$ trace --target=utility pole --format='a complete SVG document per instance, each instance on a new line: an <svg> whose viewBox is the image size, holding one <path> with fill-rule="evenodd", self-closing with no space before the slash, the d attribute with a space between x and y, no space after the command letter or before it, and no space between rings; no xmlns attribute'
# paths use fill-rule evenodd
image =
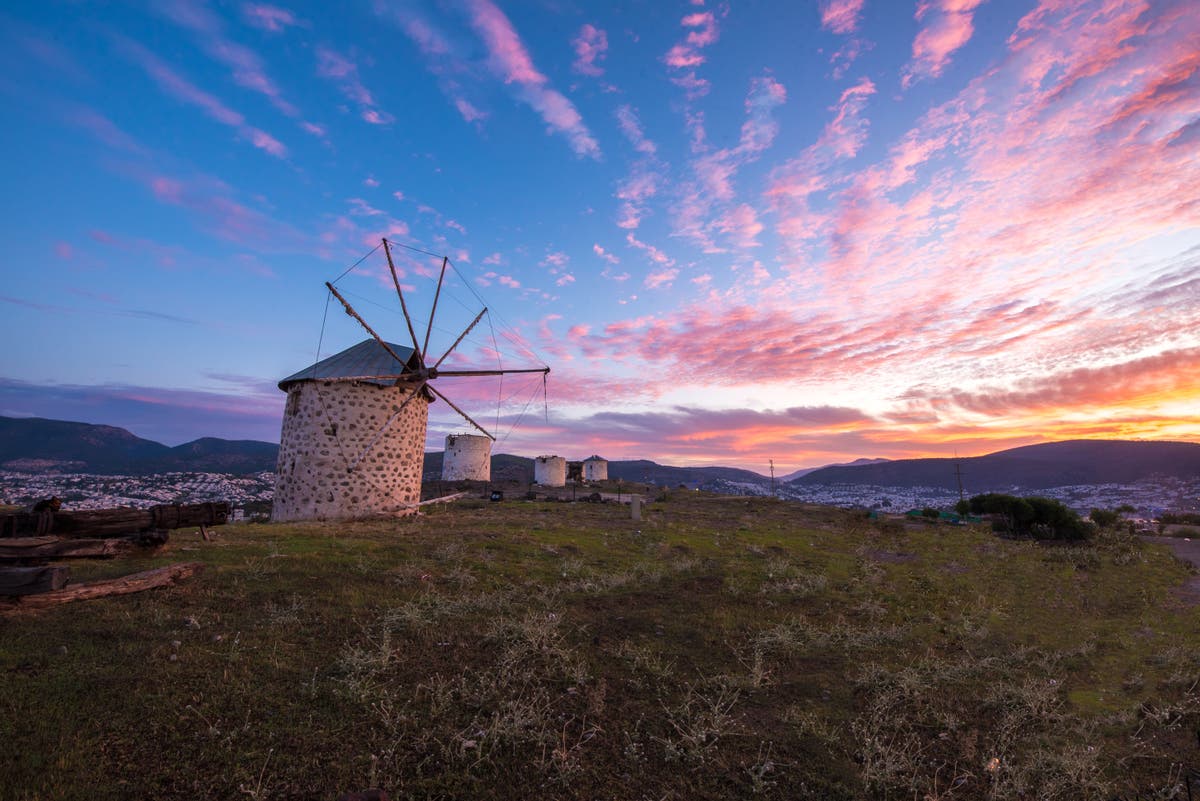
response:
<svg viewBox="0 0 1200 801"><path fill-rule="evenodd" d="M773 498L776 494L775 489L775 474L774 470L773 459L769 459L771 480L771 494Z"/></svg>
<svg viewBox="0 0 1200 801"><path fill-rule="evenodd" d="M965 497L962 480L961 462L959 460L956 451L955 458L955 470L959 493L960 495L960 501L965 500Z"/></svg>

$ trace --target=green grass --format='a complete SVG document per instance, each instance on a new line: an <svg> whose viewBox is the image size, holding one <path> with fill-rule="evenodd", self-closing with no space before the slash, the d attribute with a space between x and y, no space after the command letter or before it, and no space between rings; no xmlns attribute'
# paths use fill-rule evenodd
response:
<svg viewBox="0 0 1200 801"><path fill-rule="evenodd" d="M175 588L77 604L0 621L0 798L333 798L347 790L380 785L395 798L848 799L1186 798L1180 765L1200 769L1200 608L1184 606L1172 591L1189 573L1162 548L1108 533L1096 545L1062 548L999 539L987 531L932 525L877 525L843 511L799 504L672 493L631 522L626 506L538 502L458 503L401 522L229 526L210 544L187 532L151 558L71 565L75 580L122 574L173 561L203 560L207 571Z"/></svg>

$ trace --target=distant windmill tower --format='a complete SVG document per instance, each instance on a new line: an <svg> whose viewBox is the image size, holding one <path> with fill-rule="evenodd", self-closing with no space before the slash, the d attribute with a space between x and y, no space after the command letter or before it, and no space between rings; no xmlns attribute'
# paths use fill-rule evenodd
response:
<svg viewBox="0 0 1200 801"><path fill-rule="evenodd" d="M423 345L418 341L393 261L389 243L385 238L382 243L413 347L402 346L383 340L329 281L325 286L372 338L299 371L279 382L280 389L288 393L283 420L272 518L277 521L341 519L411 514L419 504L429 405L439 398L491 441L496 438L434 386L433 380L446 377L503 375L509 373L548 373L550 368L466 370L444 370L440 367L488 311L484 308L440 358L428 365L429 341L448 262L443 260Z"/></svg>

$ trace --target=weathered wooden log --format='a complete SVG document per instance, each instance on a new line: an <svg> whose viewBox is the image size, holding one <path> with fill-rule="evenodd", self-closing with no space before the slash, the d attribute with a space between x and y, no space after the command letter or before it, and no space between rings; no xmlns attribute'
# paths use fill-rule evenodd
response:
<svg viewBox="0 0 1200 801"><path fill-rule="evenodd" d="M230 504L226 502L184 505L160 505L145 509L123 508L32 513L24 512L0 516L0 536L11 537L54 535L69 537L91 537L102 538L125 534L159 531L195 526L213 526L226 524L230 515Z"/></svg>
<svg viewBox="0 0 1200 801"><path fill-rule="evenodd" d="M26 595L6 601L0 598L0 611L10 611L35 610L70 602L139 592L159 587L167 586L191 576L203 568L203 564L198 562L176 564L133 574L114 579L84 583L34 595Z"/></svg>
<svg viewBox="0 0 1200 801"><path fill-rule="evenodd" d="M61 590L69 580L69 568L65 566L39 566L35 567L0 567L0 596L23 596Z"/></svg>
<svg viewBox="0 0 1200 801"><path fill-rule="evenodd" d="M139 543L133 538L91 539L67 539L47 535L46 537L33 537L0 539L0 560L67 558L110 558L131 550Z"/></svg>

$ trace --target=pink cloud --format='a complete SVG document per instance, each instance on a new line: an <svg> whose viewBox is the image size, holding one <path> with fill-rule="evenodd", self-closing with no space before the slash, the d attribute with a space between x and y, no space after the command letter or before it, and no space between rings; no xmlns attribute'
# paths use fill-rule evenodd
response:
<svg viewBox="0 0 1200 801"><path fill-rule="evenodd" d="M821 23L823 27L837 34L848 34L856 32L858 28L864 0L823 0L820 4Z"/></svg>
<svg viewBox="0 0 1200 801"><path fill-rule="evenodd" d="M155 176L150 183L150 187L155 196L161 200L172 203L180 203L182 200L183 184L179 181L163 176Z"/></svg>
<svg viewBox="0 0 1200 801"><path fill-rule="evenodd" d="M142 145L120 128L108 118L85 106L73 106L65 110L66 119L70 122L83 128L89 132L97 139L110 147L145 156L146 150Z"/></svg>
<svg viewBox="0 0 1200 801"><path fill-rule="evenodd" d="M677 44L670 49L664 57L664 62L669 66L678 69L696 66L703 64L706 58L703 55L684 44Z"/></svg>
<svg viewBox="0 0 1200 801"><path fill-rule="evenodd" d="M757 215L753 208L746 204L741 204L723 215L716 223L717 229L730 236L735 246L739 248L751 248L760 246L757 238L764 226L758 221Z"/></svg>
<svg viewBox="0 0 1200 801"><path fill-rule="evenodd" d="M912 47L912 61L902 72L902 84L906 89L919 79L939 76L949 63L951 55L967 43L973 34L973 13L984 0L922 0L917 5L916 20L927 22L917 34Z"/></svg>
<svg viewBox="0 0 1200 801"><path fill-rule="evenodd" d="M715 17L711 12L699 12L685 16L681 21L682 26L697 29L688 33L686 37L686 43L691 46L697 48L707 47L717 41L718 35Z"/></svg>
<svg viewBox="0 0 1200 801"><path fill-rule="evenodd" d="M794 250L802 252L807 242L817 236L829 215L811 209L810 198L829 187L828 173L838 163L854 157L865 143L869 125L863 114L867 100L875 93L874 83L864 77L858 84L845 90L832 110L834 115L824 128L817 141L800 155L774 170L767 192L777 216L777 231Z"/></svg>
<svg viewBox="0 0 1200 801"><path fill-rule="evenodd" d="M279 110L287 116L296 117L299 113L295 106L284 98L281 91L267 73L260 57L249 48L233 40L225 33L223 23L219 17L202 4L183 0L164 0L154 6L158 12L197 35L204 50L213 59L231 69L234 80L239 85L264 96ZM259 9L265 9L270 20L270 11L279 11L270 7L253 7Z"/></svg>
<svg viewBox="0 0 1200 801"><path fill-rule="evenodd" d="M259 148L278 158L284 158L287 154L287 150L285 146L269 134L260 130L253 130L251 134L252 143Z"/></svg>
<svg viewBox="0 0 1200 801"><path fill-rule="evenodd" d="M462 98L455 98L454 103L455 107L466 122L471 123L486 119L487 114L478 109L468 101Z"/></svg>
<svg viewBox="0 0 1200 801"><path fill-rule="evenodd" d="M671 284L679 274L679 270L675 268L668 268L661 270L649 273L644 280L644 285L646 288L653 289L671 285Z"/></svg>
<svg viewBox="0 0 1200 801"><path fill-rule="evenodd" d="M638 152L652 156L656 154L656 145L645 137L643 129L635 111L628 105L623 105L617 108L616 114L621 131Z"/></svg>
<svg viewBox="0 0 1200 801"><path fill-rule="evenodd" d="M672 46L663 57L663 62L676 74L671 77L672 82L684 89L689 100L697 98L707 93L709 87L708 82L698 77L693 68L700 66L706 61L706 57L701 51L717 41L719 34L715 17L712 12L698 12L684 16L680 22L683 27L692 29L686 35L683 41Z"/></svg>
<svg viewBox="0 0 1200 801"><path fill-rule="evenodd" d="M507 83L519 86L518 97L537 111L552 131L564 135L577 155L599 158L600 148L571 102L560 93L548 87L548 79L536 69L532 60L508 18L491 0L468 0L469 22L488 48L490 68Z"/></svg>
<svg viewBox="0 0 1200 801"><path fill-rule="evenodd" d="M377 13L387 18L397 25L418 48L430 72L436 76L438 87L466 122L472 124L486 120L489 114L467 95L461 80L468 79L477 69L463 56L459 54L449 38L429 19L420 15L413 6L398 7L377 2L375 9Z"/></svg>
<svg viewBox="0 0 1200 801"><path fill-rule="evenodd" d="M593 252L602 259L610 264L614 265L619 263L619 258L614 255L598 244L593 244Z"/></svg>
<svg viewBox="0 0 1200 801"><path fill-rule="evenodd" d="M488 0L471 0L470 7L472 24L487 46L494 69L502 76L506 83L542 85L547 79L534 67L532 60L508 18L500 9Z"/></svg>
<svg viewBox="0 0 1200 801"><path fill-rule="evenodd" d="M332 49L323 46L317 48L317 74L336 83L341 92L350 100L360 106L360 117L368 123L383 125L390 124L394 118L389 114L379 109L372 94L366 87L359 76L358 65Z"/></svg>
<svg viewBox="0 0 1200 801"><path fill-rule="evenodd" d="M755 161L772 146L778 133L778 124L774 117L775 110L786 102L786 89L770 75L753 78L745 102L746 119L742 126L738 144L734 147L702 153L691 163L697 182L685 185L683 194L674 207L674 235L690 238L707 253L717 253L725 251L715 240L718 233L725 234L733 247L757 247L757 233L760 228L753 211L747 204L733 205L735 197L734 179L741 168ZM698 121L693 124L700 132L699 142L703 142L703 123Z"/></svg>
<svg viewBox="0 0 1200 801"><path fill-rule="evenodd" d="M873 48L873 44L863 39L855 37L848 40L830 57L830 63L833 68L832 77L836 80L842 79L856 60L865 52Z"/></svg>
<svg viewBox="0 0 1200 801"><path fill-rule="evenodd" d="M349 213L353 216L382 216L386 213L372 206L364 199L355 197L347 199L352 208Z"/></svg>
<svg viewBox="0 0 1200 801"><path fill-rule="evenodd" d="M143 69L150 78L166 93L181 102L198 107L210 118L235 130L256 147L278 158L286 158L287 150L275 137L246 123L242 115L222 103L219 99L197 87L178 74L147 49L129 39L119 38L118 43L122 50Z"/></svg>
<svg viewBox="0 0 1200 801"><path fill-rule="evenodd" d="M71 261L73 257L74 253L73 247L67 242L63 241L59 241L54 244L53 249L56 257L63 261Z"/></svg>
<svg viewBox="0 0 1200 801"><path fill-rule="evenodd" d="M254 27L274 33L283 32L286 28L296 26L301 24L291 11L270 5L263 4L247 3L242 6L242 14L245 21Z"/></svg>
<svg viewBox="0 0 1200 801"><path fill-rule="evenodd" d="M256 248L259 253L301 252L311 248L314 243L314 237L288 223L282 222L233 198L230 187L220 180L200 175L183 178L133 169L130 176L142 183L160 202L179 207L193 214L201 227L219 238Z"/></svg>
<svg viewBox="0 0 1200 801"><path fill-rule="evenodd" d="M626 235L626 240L629 245L645 252L651 260L658 264L669 266L674 265L675 261L654 246L639 240L631 233Z"/></svg>
<svg viewBox="0 0 1200 801"><path fill-rule="evenodd" d="M595 62L604 60L608 46L607 35L605 31L590 24L583 24L577 36L572 42L576 55L576 59L572 66L575 71L581 74L595 77L603 75L603 69Z"/></svg>

